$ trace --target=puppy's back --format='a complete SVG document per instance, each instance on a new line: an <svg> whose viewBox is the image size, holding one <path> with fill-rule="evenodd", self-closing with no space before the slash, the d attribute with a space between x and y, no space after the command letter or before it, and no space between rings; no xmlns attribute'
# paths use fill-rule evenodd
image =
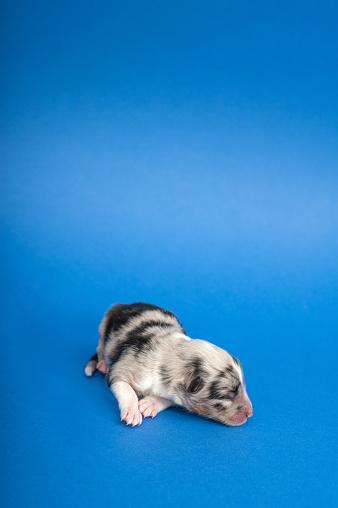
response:
<svg viewBox="0 0 338 508"><path fill-rule="evenodd" d="M173 313L169 311L153 305L138 302L128 305L118 304L109 309L104 318L100 326L100 341L104 349L106 362L110 367L123 357L127 352L137 355L152 347L161 337L174 332L185 333L181 324Z"/></svg>

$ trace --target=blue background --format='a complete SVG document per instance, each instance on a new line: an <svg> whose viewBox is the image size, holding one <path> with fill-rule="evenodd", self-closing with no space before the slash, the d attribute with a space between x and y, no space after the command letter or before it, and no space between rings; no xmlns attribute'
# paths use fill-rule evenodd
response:
<svg viewBox="0 0 338 508"><path fill-rule="evenodd" d="M285 507L337 505L337 349L338 237L337 94L338 84L337 3L333 1L127 1L62 1L53 2L8 0L2 3L2 177L2 377L2 499L5 507L122 506L223 506ZM96 348L98 324L110 303L146 301L174 311L192 338L203 338L227 349L242 361L255 416L243 427L228 428L175 407L133 429L120 424L117 404L100 374L88 380L82 370Z"/></svg>

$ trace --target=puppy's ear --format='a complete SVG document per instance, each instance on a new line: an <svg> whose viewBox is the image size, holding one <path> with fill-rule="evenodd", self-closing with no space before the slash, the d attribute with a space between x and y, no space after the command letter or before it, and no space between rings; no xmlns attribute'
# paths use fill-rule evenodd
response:
<svg viewBox="0 0 338 508"><path fill-rule="evenodd" d="M189 393L194 394L198 393L204 386L205 384L202 378L200 377L195 377L187 384L187 388L186 388Z"/></svg>

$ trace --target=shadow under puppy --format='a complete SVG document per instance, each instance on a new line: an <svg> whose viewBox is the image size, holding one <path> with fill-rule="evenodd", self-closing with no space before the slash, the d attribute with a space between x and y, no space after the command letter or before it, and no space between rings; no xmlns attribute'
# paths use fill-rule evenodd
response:
<svg viewBox="0 0 338 508"><path fill-rule="evenodd" d="M117 398L122 419L133 426L142 424L142 417L153 416L172 405L182 406L189 410L231 426L243 425L253 413L252 406L246 391L241 363L224 350L204 340L190 339L175 315L171 312L150 304L136 303L130 305L116 304L107 311L99 327L100 337L96 353L88 363L85 369L86 376L91 376L97 368L106 375L106 382Z"/></svg>

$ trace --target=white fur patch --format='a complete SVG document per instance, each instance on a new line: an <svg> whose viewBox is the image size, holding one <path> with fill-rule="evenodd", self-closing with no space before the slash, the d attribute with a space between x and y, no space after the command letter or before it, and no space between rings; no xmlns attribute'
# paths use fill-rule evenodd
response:
<svg viewBox="0 0 338 508"><path fill-rule="evenodd" d="M240 381L243 382L243 378L242 369L238 366L236 362L233 362L234 367L235 369L238 374Z"/></svg>
<svg viewBox="0 0 338 508"><path fill-rule="evenodd" d="M170 333L170 337L176 339L181 339L188 340L188 341L192 339L183 333L181 332L175 332L171 334Z"/></svg>

